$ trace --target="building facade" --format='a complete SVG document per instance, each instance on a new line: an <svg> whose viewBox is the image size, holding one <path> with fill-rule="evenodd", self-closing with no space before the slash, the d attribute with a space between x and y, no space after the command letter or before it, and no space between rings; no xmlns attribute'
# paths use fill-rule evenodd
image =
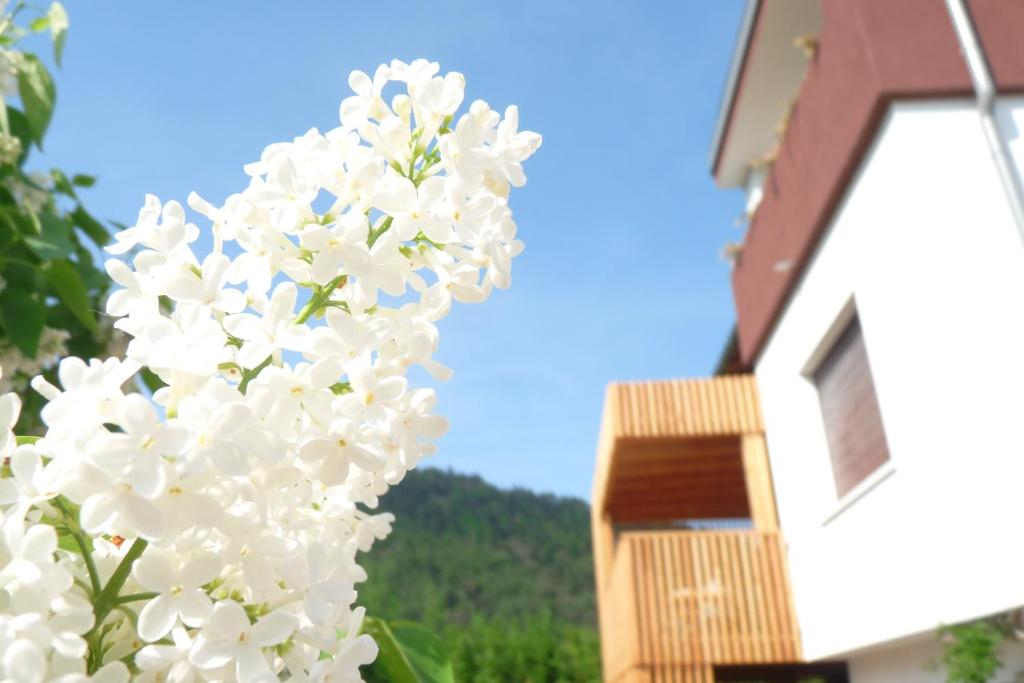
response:
<svg viewBox="0 0 1024 683"><path fill-rule="evenodd" d="M721 186L746 188L750 223L732 272L738 327L729 367L749 375L711 379L700 399L693 380L610 387L595 478L594 530L606 680L793 680L812 675L858 683L944 681L944 673L926 666L939 656L936 628L1024 608L1024 543L1018 542L1024 481L1024 92L1024 3L1006 0L763 0L748 4L712 150L712 172ZM1024 648L1008 640L998 681L1011 681L1024 666ZM706 650L692 646L706 624L714 625ZM749 644L767 639L776 645L760 651Z"/></svg>

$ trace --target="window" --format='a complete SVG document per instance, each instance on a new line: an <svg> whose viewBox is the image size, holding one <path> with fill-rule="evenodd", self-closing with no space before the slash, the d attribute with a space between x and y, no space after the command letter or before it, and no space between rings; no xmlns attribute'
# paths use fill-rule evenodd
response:
<svg viewBox="0 0 1024 683"><path fill-rule="evenodd" d="M883 428L875 389L869 366L864 340L858 317L854 314L853 318L842 331L813 374L813 380L818 392L827 438L837 494L842 498L889 459L889 451Z"/></svg>

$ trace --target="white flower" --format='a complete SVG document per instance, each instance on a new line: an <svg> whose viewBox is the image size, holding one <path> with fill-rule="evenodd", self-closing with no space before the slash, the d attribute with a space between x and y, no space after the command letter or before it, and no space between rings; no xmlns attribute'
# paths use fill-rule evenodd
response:
<svg viewBox="0 0 1024 683"><path fill-rule="evenodd" d="M2 655L3 672L6 680L19 683L40 683L45 679L47 667L45 654L37 644L27 639L20 639L8 645Z"/></svg>
<svg viewBox="0 0 1024 683"><path fill-rule="evenodd" d="M131 677L128 668L123 662L117 661L113 661L105 664L90 676L82 673L70 673L53 679L53 683L128 683Z"/></svg>
<svg viewBox="0 0 1024 683"><path fill-rule="evenodd" d="M346 369L348 373L352 391L335 399L334 403L335 409L346 416L362 418L372 425L382 425L387 419L386 407L401 398L407 387L407 379L400 376L391 376L380 378L366 356L349 363Z"/></svg>
<svg viewBox="0 0 1024 683"><path fill-rule="evenodd" d="M196 254L198 232L179 203L148 196L135 225L117 234L106 269L117 286L106 307L129 338L127 361L64 359L57 369L59 388L40 376L31 383L47 402L41 416L48 430L39 442L18 447L12 432L21 404L15 395L0 396L0 456L9 460L10 476L0 479L0 680L121 683L133 672L140 681L273 681L284 675L297 681L360 682L359 669L376 657L376 644L360 631L364 610L354 606L357 584L367 578L359 557L390 532L394 515L366 513L423 458L432 454L448 423L435 414L435 392L410 386L407 372L417 364L441 380L452 372L432 358L439 347L438 322L456 302L477 303L510 283L512 259L522 250L508 201L510 189L526 181L520 164L540 145L540 136L518 130L518 110L507 108L504 121L486 102L476 101L458 118L466 81L459 73L441 74L439 64L422 59L379 66L372 78L358 71L349 78L355 94L340 107L341 126L322 135L317 129L265 147L258 160L244 166L250 185L217 207L192 193L188 205L212 222L212 253ZM0 357L14 383L40 372L64 352L67 335L46 328L35 359L2 347ZM98 589L125 600L97 629L89 597ZM165 384L148 396L135 378L152 385L154 376ZM386 104L383 94L391 82L406 86Z"/></svg>
<svg viewBox="0 0 1024 683"><path fill-rule="evenodd" d="M198 274L190 267L182 267L170 278L166 285L166 294L177 300L203 304L226 313L238 313L246 307L246 297L241 291L225 287L231 262L227 257L221 254L210 254L203 262Z"/></svg>
<svg viewBox="0 0 1024 683"><path fill-rule="evenodd" d="M244 194L245 198L258 208L269 210L274 221L286 232L294 231L304 219L311 217L309 206L316 197L318 189L299 173L292 159L285 153L274 155L267 164L265 179L259 176L252 177L249 187Z"/></svg>
<svg viewBox="0 0 1024 683"><path fill-rule="evenodd" d="M448 422L445 418L430 414L436 404L437 399L436 394L432 389L421 388L407 394L405 404L400 412L400 420L396 421L396 435L404 448L414 448L419 439L435 440L444 435L448 428Z"/></svg>
<svg viewBox="0 0 1024 683"><path fill-rule="evenodd" d="M152 403L139 394L131 394L120 401L116 422L121 430L117 432L101 432L91 443L89 448L93 461L102 468L114 472L129 471L132 478L143 477L150 483L144 487L154 495L163 487L163 456L174 456L182 453L187 442L189 432L177 421L161 421Z"/></svg>
<svg viewBox="0 0 1024 683"><path fill-rule="evenodd" d="M371 265L369 250L366 243L369 231L369 224L365 215L357 212L349 212L340 217L330 226L322 226L304 231L302 236L303 244L314 252L311 268L311 274L315 282L325 284L336 277L340 272L358 276L366 273Z"/></svg>
<svg viewBox="0 0 1024 683"><path fill-rule="evenodd" d="M376 658L379 649L372 637L366 634L361 634L362 622L365 616L365 608L360 607L353 610L345 634L332 658L323 660L316 663L310 673L310 680L315 683L361 683L362 679L359 673L359 667L371 664Z"/></svg>
<svg viewBox="0 0 1024 683"><path fill-rule="evenodd" d="M444 179L436 176L427 178L417 188L410 179L392 174L387 175L379 186L373 201L377 207L394 217L393 229L400 240L405 241L414 239L421 230L426 237L437 243L444 243L450 241L453 235L451 225L444 218L445 210L442 203L444 199Z"/></svg>
<svg viewBox="0 0 1024 683"><path fill-rule="evenodd" d="M379 120L388 114L389 110L381 97L382 90L390 76L390 68L385 65L380 65L377 69L372 80L363 71L353 71L348 78L349 86L356 94L343 100L340 106L339 118L344 126L353 129L361 129L369 119Z"/></svg>
<svg viewBox="0 0 1024 683"><path fill-rule="evenodd" d="M177 627L172 630L173 645L163 644L151 644L144 647L136 654L135 663L144 674L139 680L157 683L190 683L196 679L196 669L187 659L193 643L185 628Z"/></svg>
<svg viewBox="0 0 1024 683"><path fill-rule="evenodd" d="M21 407L21 401L18 395L13 393L0 395L0 459L10 457L16 446L16 441L13 429L19 418Z"/></svg>
<svg viewBox="0 0 1024 683"><path fill-rule="evenodd" d="M296 628L296 621L293 616L279 611L268 614L252 624L241 605L231 600L216 603L211 618L196 639L189 657L191 663L203 669L215 669L234 663L234 681L252 681L271 671L263 649L284 643Z"/></svg>
<svg viewBox="0 0 1024 683"><path fill-rule="evenodd" d="M541 135L528 131L518 132L518 109L514 104L506 108L504 119L497 125L497 136L493 147L495 156L499 159L501 169L507 180L515 187L520 187L526 184L526 177L522 169L521 162L533 154L541 145Z"/></svg>
<svg viewBox="0 0 1024 683"><path fill-rule="evenodd" d="M343 372L343 367L337 360L330 358L323 358L312 364L300 364L293 370L286 367L268 367L253 384L253 388L265 388L274 405L271 417L274 424L288 427L305 411L314 419L324 425L331 421L330 405L334 395L330 388L338 382Z"/></svg>
<svg viewBox="0 0 1024 683"><path fill-rule="evenodd" d="M0 507L19 503L25 507L38 504L57 495L57 489L59 473L59 465L54 463L44 466L42 458L34 445L26 444L17 447L10 458L11 477L0 479Z"/></svg>
<svg viewBox="0 0 1024 683"><path fill-rule="evenodd" d="M141 317L133 321L131 318L119 320L116 326L134 336L128 347L128 357L158 373L176 373L196 377L207 377L216 373L220 363L227 362L231 357L231 350L226 346L227 336L221 326L212 318L208 307L191 304L179 305L172 316Z"/></svg>
<svg viewBox="0 0 1024 683"><path fill-rule="evenodd" d="M120 285L123 289L116 290L110 294L106 303L107 314L118 317L130 315L142 315L147 316L156 314L159 300L154 286L148 273L164 266L166 259L155 251L146 251L137 255L134 261L135 271L118 259L110 259L105 262L105 269L115 284Z"/></svg>
<svg viewBox="0 0 1024 683"><path fill-rule="evenodd" d="M351 581L342 567L331 563L327 551L321 543L313 543L308 548L305 557L292 557L282 565L282 574L289 587L297 590L301 593L306 614L314 624L332 624L337 613L356 599L356 593L353 589Z"/></svg>
<svg viewBox="0 0 1024 683"><path fill-rule="evenodd" d="M172 471L169 476L165 493L157 501L158 506L173 528L168 530L172 533L179 533L197 525L204 528L216 526L224 514L220 503L214 496L223 492L211 485L211 480L216 481L210 472L205 477L187 471L187 476L181 476ZM180 468L185 472L187 467Z"/></svg>
<svg viewBox="0 0 1024 683"><path fill-rule="evenodd" d="M180 419L189 424L192 430L193 439L187 454L187 459L194 471L202 471L207 460L227 475L244 475L249 472L248 455L240 437L242 432L250 424L252 417L251 410L243 402L229 402L214 408L197 397L188 397L179 406Z"/></svg>
<svg viewBox="0 0 1024 683"><path fill-rule="evenodd" d="M282 349L295 350L303 350L309 331L306 327L294 323L297 289L293 283L284 283L275 288L267 312L261 317L246 313L241 313L227 317L224 322L229 333L243 340L244 344L238 352L238 361L244 368L254 368Z"/></svg>
<svg viewBox="0 0 1024 683"><path fill-rule="evenodd" d="M373 446L373 435L369 433L356 422L348 419L339 419L332 422L326 434L308 439L299 446L298 455L301 459L319 463L318 476L327 486L331 486L344 483L347 478L350 464L355 464L367 471L375 471L384 461L384 457Z"/></svg>
<svg viewBox="0 0 1024 683"><path fill-rule="evenodd" d="M166 524L164 517L152 500L162 493L165 474L161 468L145 466L131 468L127 473L116 475L107 475L94 466L82 462L76 473L78 481L74 483L75 490L68 489L69 498L81 503L80 519L83 529L93 533L106 533L130 537L139 536L149 539L156 539L163 535ZM83 498L77 495L80 490L89 491Z"/></svg>
<svg viewBox="0 0 1024 683"><path fill-rule="evenodd" d="M160 200L152 195L147 195L145 205L139 214L136 225L116 234L114 244L107 246L106 250L110 253L117 255L123 254L140 244L166 255L172 254L198 237L198 228L194 225L186 223L183 207L177 202L169 202L161 208Z"/></svg>
<svg viewBox="0 0 1024 683"><path fill-rule="evenodd" d="M69 588L72 577L54 562L53 554L57 547L57 534L52 526L40 524L32 525L26 528L22 520L15 516L9 516L2 524L3 545L0 549L0 583L9 594L15 593L23 586L31 587L47 583L47 588L58 592Z"/></svg>
<svg viewBox="0 0 1024 683"><path fill-rule="evenodd" d="M133 577L144 590L160 593L144 606L139 614L138 633L141 639L148 642L156 641L170 632L179 617L185 626L194 627L202 626L208 620L213 608L211 600L201 587L216 578L220 571L222 564L216 555L207 552L195 554L182 567L167 553L149 551L132 566Z"/></svg>

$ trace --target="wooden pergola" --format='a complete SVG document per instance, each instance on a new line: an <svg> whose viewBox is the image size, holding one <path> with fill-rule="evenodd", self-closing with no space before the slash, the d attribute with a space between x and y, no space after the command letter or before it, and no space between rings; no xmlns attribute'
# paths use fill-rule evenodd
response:
<svg viewBox="0 0 1024 683"><path fill-rule="evenodd" d="M605 682L616 683L713 683L717 666L797 664L801 661L799 637L791 601L783 542L780 536L755 378L747 374L703 379L611 384L606 393L593 490L592 525Z"/></svg>

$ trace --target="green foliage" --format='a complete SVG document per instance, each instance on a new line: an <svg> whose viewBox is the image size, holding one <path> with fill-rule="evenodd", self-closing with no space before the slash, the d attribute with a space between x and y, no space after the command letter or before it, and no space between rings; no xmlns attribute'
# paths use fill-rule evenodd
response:
<svg viewBox="0 0 1024 683"><path fill-rule="evenodd" d="M442 642L433 632L418 624L404 621L386 622L368 617L364 623L364 631L372 636L380 649L374 668L385 674L388 683L454 683L452 667Z"/></svg>
<svg viewBox="0 0 1024 683"><path fill-rule="evenodd" d="M39 342L45 320L45 309L39 300L39 295L31 290L9 286L0 298L0 320L8 331L8 337L18 350L27 355L34 354Z"/></svg>
<svg viewBox="0 0 1024 683"><path fill-rule="evenodd" d="M33 32L51 32L55 62L60 65L68 26L67 14L59 2L33 18L23 16L41 10L19 1L0 20L0 40L16 70L18 106L0 104L0 363L3 367L0 392L17 391L24 404L17 430L21 434L38 433L41 398L27 387L29 378L45 370L52 381L52 365L59 355L69 353L87 358L107 355L113 332L109 325L102 325L99 317L110 281L97 263L97 253L110 237L110 232L83 207L76 189L93 186L95 178L82 174L68 175L56 168L48 172L27 171L31 148L41 149L56 108L56 87L46 64L37 55L17 49L19 40Z"/></svg>
<svg viewBox="0 0 1024 683"><path fill-rule="evenodd" d="M72 263L66 259L56 259L44 264L43 269L51 286L67 308L88 330L94 332L98 330L95 316L90 309L91 303L87 294L86 286L81 276Z"/></svg>
<svg viewBox="0 0 1024 683"><path fill-rule="evenodd" d="M56 97L56 88L48 70L34 54L25 53L18 68L18 89L34 142L42 149L43 141L54 110Z"/></svg>
<svg viewBox="0 0 1024 683"><path fill-rule="evenodd" d="M363 558L371 580L361 586L360 598L370 614L435 624L452 623L467 625L479 614L513 620L533 616L547 608L555 619L581 625L596 625L596 613L588 505L583 501L518 490L500 490L476 477L429 469L413 471L384 497L381 508L397 515L394 533Z"/></svg>
<svg viewBox="0 0 1024 683"><path fill-rule="evenodd" d="M362 559L370 579L360 587L360 601L372 616L417 621L440 635L459 683L488 682L573 683L600 680L599 658L588 506L582 501L518 490L504 491L487 484L479 478L429 469L413 471L383 499L382 508L397 514L393 534ZM391 680L378 664L367 674L369 683L384 683Z"/></svg>
<svg viewBox="0 0 1024 683"><path fill-rule="evenodd" d="M985 683L991 680L1002 666L1000 658L1000 647L1005 637L1005 630L1000 624L987 620L943 627L938 631L943 643L942 665L947 671L947 683Z"/></svg>
<svg viewBox="0 0 1024 683"><path fill-rule="evenodd" d="M601 679L598 635L593 627L583 627L556 620L543 611L537 616L520 621L492 620L481 618L474 619L467 628L450 628L446 634L457 679L461 683L598 683Z"/></svg>

